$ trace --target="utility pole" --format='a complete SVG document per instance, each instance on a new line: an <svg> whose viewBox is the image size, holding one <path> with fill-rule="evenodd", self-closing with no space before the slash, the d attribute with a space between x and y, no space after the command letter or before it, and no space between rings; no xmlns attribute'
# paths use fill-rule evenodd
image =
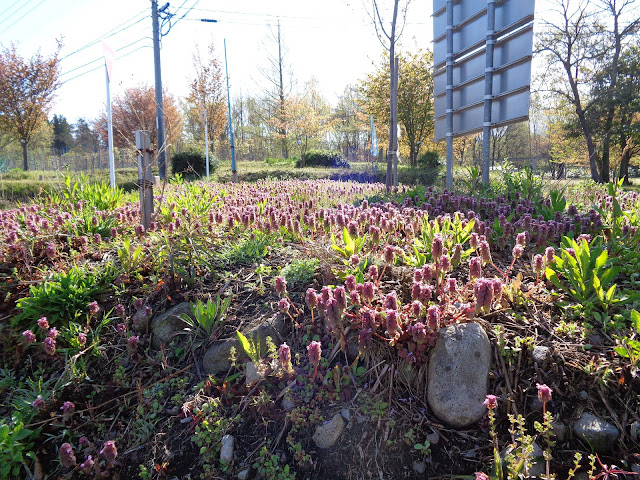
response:
<svg viewBox="0 0 640 480"><path fill-rule="evenodd" d="M230 139L232 176L232 181L237 184L238 178L235 154L235 148L233 132L232 115L230 97L229 80L227 58L226 43L226 38L224 40L225 67L227 88L228 110L228 118Z"/></svg>
<svg viewBox="0 0 640 480"><path fill-rule="evenodd" d="M165 134L162 87L160 53L160 35L159 28L157 0L151 0L152 10L153 40L155 78L155 94L156 110L157 146L159 169L159 175L161 179L166 179L166 157ZM170 3L166 3L160 10L162 12L167 9Z"/></svg>

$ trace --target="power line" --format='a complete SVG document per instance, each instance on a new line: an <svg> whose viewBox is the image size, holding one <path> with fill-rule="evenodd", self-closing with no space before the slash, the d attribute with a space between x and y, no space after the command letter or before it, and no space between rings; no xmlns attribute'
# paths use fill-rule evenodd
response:
<svg viewBox="0 0 640 480"><path fill-rule="evenodd" d="M2 33L6 32L8 30L19 21L36 8L40 5L47 0L41 0L41 2L39 3L34 7L29 10L12 23L7 27L4 29ZM0 24L1 24L10 19L14 15L15 15L26 6L34 0L28 0L27 2L23 4L15 11L5 19L1 21L0 20Z"/></svg>
<svg viewBox="0 0 640 480"><path fill-rule="evenodd" d="M102 61L104 57L101 56L84 64L66 71L60 74L60 76L68 75L68 74L99 61ZM116 52L120 51L128 47L146 39L150 39L150 37L142 37L116 50Z"/></svg>
<svg viewBox="0 0 640 480"><path fill-rule="evenodd" d="M13 7L19 3L20 3L21 0L16 0L16 1L3 11L0 14L0 16L2 16L8 11L13 8ZM1 21L0 23L2 23Z"/></svg>
<svg viewBox="0 0 640 480"><path fill-rule="evenodd" d="M69 82L85 75L93 72L103 67L103 65L98 65L98 66L77 75L66 80L60 83L63 85ZM152 45L145 45L119 56L114 59L118 60L128 56L141 50L147 48L152 48ZM144 38L149 38L148 36Z"/></svg>
<svg viewBox="0 0 640 480"><path fill-rule="evenodd" d="M148 10L145 8L134 15L117 26L83 46L68 54L61 58L61 60L65 59L79 52L96 44L102 40L109 38L139 23L148 17L148 15L145 15L133 23L119 30L118 29L133 20L141 14Z"/></svg>

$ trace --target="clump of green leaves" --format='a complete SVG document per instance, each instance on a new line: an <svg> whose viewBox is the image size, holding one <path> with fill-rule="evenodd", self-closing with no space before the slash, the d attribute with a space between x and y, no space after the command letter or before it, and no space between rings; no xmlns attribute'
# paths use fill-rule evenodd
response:
<svg viewBox="0 0 640 480"><path fill-rule="evenodd" d="M143 260L142 251L142 246L140 245L135 247L131 245L131 240L126 236L122 242L122 246L117 248L117 254L124 271L129 276L137 272Z"/></svg>
<svg viewBox="0 0 640 480"><path fill-rule="evenodd" d="M275 238L262 232L256 232L236 243L226 244L223 248L220 257L223 263L232 265L258 263L262 261L268 253L270 247L275 245Z"/></svg>
<svg viewBox="0 0 640 480"><path fill-rule="evenodd" d="M63 192L63 196L66 201L73 205L79 201L83 201L85 207L94 207L98 210L113 210L123 203L124 191L119 188L112 189L109 184L105 182L95 183L89 183L85 175L81 175L79 180L72 180L70 176L65 176L65 186Z"/></svg>
<svg viewBox="0 0 640 480"><path fill-rule="evenodd" d="M315 258L311 258L307 259L298 259L291 262L281 269L281 273L286 279L288 285L292 288L299 287L303 287L312 283L314 279L316 270L319 264L319 260Z"/></svg>
<svg viewBox="0 0 640 480"><path fill-rule="evenodd" d="M210 299L205 302L200 300L191 303L191 310L193 318L186 314L181 314L181 319L188 325L188 329L197 336L204 336L208 339L215 329L224 319L232 299L230 296L223 298L219 294L214 300Z"/></svg>
<svg viewBox="0 0 640 480"><path fill-rule="evenodd" d="M619 343L619 345L614 348L615 352L622 357L628 359L631 367L634 373L640 370L640 314L637 310L632 310L630 316L633 330L630 336L616 336Z"/></svg>
<svg viewBox="0 0 640 480"><path fill-rule="evenodd" d="M616 295L616 284L614 280L620 269L608 263L608 252L601 237L596 237L590 244L583 238L579 242L569 237L563 237L560 255L555 257L553 262L546 268L546 276L554 286L572 298L586 308L590 305L595 307L606 313L613 305L620 305L628 301L628 297Z"/></svg>
<svg viewBox="0 0 640 480"><path fill-rule="evenodd" d="M366 235L360 237L352 238L347 228L345 226L343 229L342 238L344 243L344 247L340 247L337 242L336 236L332 233L332 248L341 254L348 261L350 260L351 256L360 253L360 252L364 246L366 239Z"/></svg>
<svg viewBox="0 0 640 480"><path fill-rule="evenodd" d="M419 235L417 235L414 241L414 255L407 257L407 263L412 266L419 267L424 265L432 260L431 250L434 238L438 234L442 235L444 247L450 252L452 252L456 244L464 245L469 239L475 224L475 219L471 219L465 224L456 212L452 217L448 215L444 216L441 222L438 220L429 221L427 216L424 217L422 226ZM473 249L469 248L462 251L460 262L472 255Z"/></svg>
<svg viewBox="0 0 640 480"><path fill-rule="evenodd" d="M105 286L109 284L115 277L114 270L109 267L102 271L91 271L87 269L74 266L67 272L53 273L51 277L38 284L31 285L29 296L18 300L17 307L21 312L12 319L12 326L16 327L28 323L28 327L41 317L46 316L51 325L58 325L65 324L87 312L89 303L94 300L97 295L105 290Z"/></svg>
<svg viewBox="0 0 640 480"><path fill-rule="evenodd" d="M292 480L296 478L296 473L290 471L290 468L288 464L283 467L279 465L279 456L270 454L266 446L263 446L260 452L260 456L253 465L253 466L262 477L271 480Z"/></svg>
<svg viewBox="0 0 640 480"><path fill-rule="evenodd" d="M33 430L25 428L22 418L18 413L15 413L12 419L6 423L4 418L0 424L0 477L9 480L16 478L22 478L21 474L23 465L27 462L29 458L33 460L35 455L33 451L35 441L40 432L40 428Z"/></svg>

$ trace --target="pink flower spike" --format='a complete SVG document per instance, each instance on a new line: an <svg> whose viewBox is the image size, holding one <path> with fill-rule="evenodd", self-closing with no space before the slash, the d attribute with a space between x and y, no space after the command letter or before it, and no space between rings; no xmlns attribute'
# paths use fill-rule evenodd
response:
<svg viewBox="0 0 640 480"><path fill-rule="evenodd" d="M307 348L308 355L310 363L315 367L319 364L322 352L321 343L317 341L312 341Z"/></svg>
<svg viewBox="0 0 640 480"><path fill-rule="evenodd" d="M50 355L54 355L56 350L56 343L55 339L51 337L48 337L44 339L43 344L43 348L46 354Z"/></svg>
<svg viewBox="0 0 640 480"><path fill-rule="evenodd" d="M488 409L493 410L497 407L497 397L494 395L486 395L486 399L483 403Z"/></svg>
<svg viewBox="0 0 640 480"><path fill-rule="evenodd" d="M283 298L279 300L278 306L281 312L286 312L289 310L290 306L289 301L285 298Z"/></svg>
<svg viewBox="0 0 640 480"><path fill-rule="evenodd" d="M488 475L482 472L475 472L475 480L490 480Z"/></svg>
<svg viewBox="0 0 640 480"><path fill-rule="evenodd" d="M309 308L313 308L317 306L318 304L318 299L316 291L312 288L308 288L306 292L305 299L306 302L309 307Z"/></svg>
<svg viewBox="0 0 640 480"><path fill-rule="evenodd" d="M69 443L63 443L60 447L59 452L60 462L64 467L69 468L75 467L76 463L76 458L74 453L73 448Z"/></svg>
<svg viewBox="0 0 640 480"><path fill-rule="evenodd" d="M284 276L279 276L275 278L275 288L276 292L280 295L282 295L286 294L287 290L287 284L286 280Z"/></svg>
<svg viewBox="0 0 640 480"><path fill-rule="evenodd" d="M550 402L552 398L552 394L553 390L545 384L541 384L537 383L536 385L538 392L538 397L540 401L544 404Z"/></svg>
<svg viewBox="0 0 640 480"><path fill-rule="evenodd" d="M36 399L33 401L31 405L38 410L41 410L45 408L46 406L46 404L41 395L38 395Z"/></svg>
<svg viewBox="0 0 640 480"><path fill-rule="evenodd" d="M91 315L95 315L97 314L99 310L99 306L97 302L95 301L90 303L89 302L88 309L89 307L89 312Z"/></svg>
<svg viewBox="0 0 640 480"><path fill-rule="evenodd" d="M114 440L110 440L105 443L103 447L99 453L104 456L107 461L107 467L109 468L113 467L116 458L118 454L116 446Z"/></svg>
<svg viewBox="0 0 640 480"><path fill-rule="evenodd" d="M38 326L42 329L45 330L49 329L49 325L47 317L41 317L37 322Z"/></svg>
<svg viewBox="0 0 640 480"><path fill-rule="evenodd" d="M36 337L34 333L30 330L25 330L22 334L25 343L28 344L34 343L36 341Z"/></svg>
<svg viewBox="0 0 640 480"><path fill-rule="evenodd" d="M70 420L72 416L75 411L75 404L69 401L65 401L60 409L63 413L63 416L65 420Z"/></svg>

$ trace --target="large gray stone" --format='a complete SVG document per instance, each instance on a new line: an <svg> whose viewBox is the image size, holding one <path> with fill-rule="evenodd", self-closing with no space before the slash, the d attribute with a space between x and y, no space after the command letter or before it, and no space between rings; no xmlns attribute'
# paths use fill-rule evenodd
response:
<svg viewBox="0 0 640 480"><path fill-rule="evenodd" d="M444 422L456 428L464 427L473 424L484 416L486 409L483 403L487 394L489 372L491 365L492 349L487 335L479 324L472 322L445 327L441 330L435 346L430 355L429 365L427 395L428 403L435 415Z"/></svg>
<svg viewBox="0 0 640 480"><path fill-rule="evenodd" d="M171 340L171 336L181 331L188 325L180 318L180 314L186 314L193 318L191 311L191 304L188 302L183 302L171 308L153 319L151 323L152 338L151 343L152 348L159 349L162 344L168 344Z"/></svg>
<svg viewBox="0 0 640 480"><path fill-rule="evenodd" d="M317 426L312 438L318 448L329 448L333 446L340 436L345 427L345 423L342 416L338 413L333 416L331 420L322 424Z"/></svg>
<svg viewBox="0 0 640 480"><path fill-rule="evenodd" d="M576 437L584 441L596 451L600 453L605 453L609 452L620 436L620 432L617 427L603 420L588 412L584 412L574 424L574 430Z"/></svg>
<svg viewBox="0 0 640 480"><path fill-rule="evenodd" d="M245 355L236 336L216 342L206 351L203 357L203 370L208 374L216 374L228 371L231 366L230 352L232 348L236 348L237 360L242 360ZM251 342L260 344L260 356L266 354L266 338L269 336L277 348L283 340L282 334L285 328L285 324L279 315L261 324L251 326L243 333Z"/></svg>

